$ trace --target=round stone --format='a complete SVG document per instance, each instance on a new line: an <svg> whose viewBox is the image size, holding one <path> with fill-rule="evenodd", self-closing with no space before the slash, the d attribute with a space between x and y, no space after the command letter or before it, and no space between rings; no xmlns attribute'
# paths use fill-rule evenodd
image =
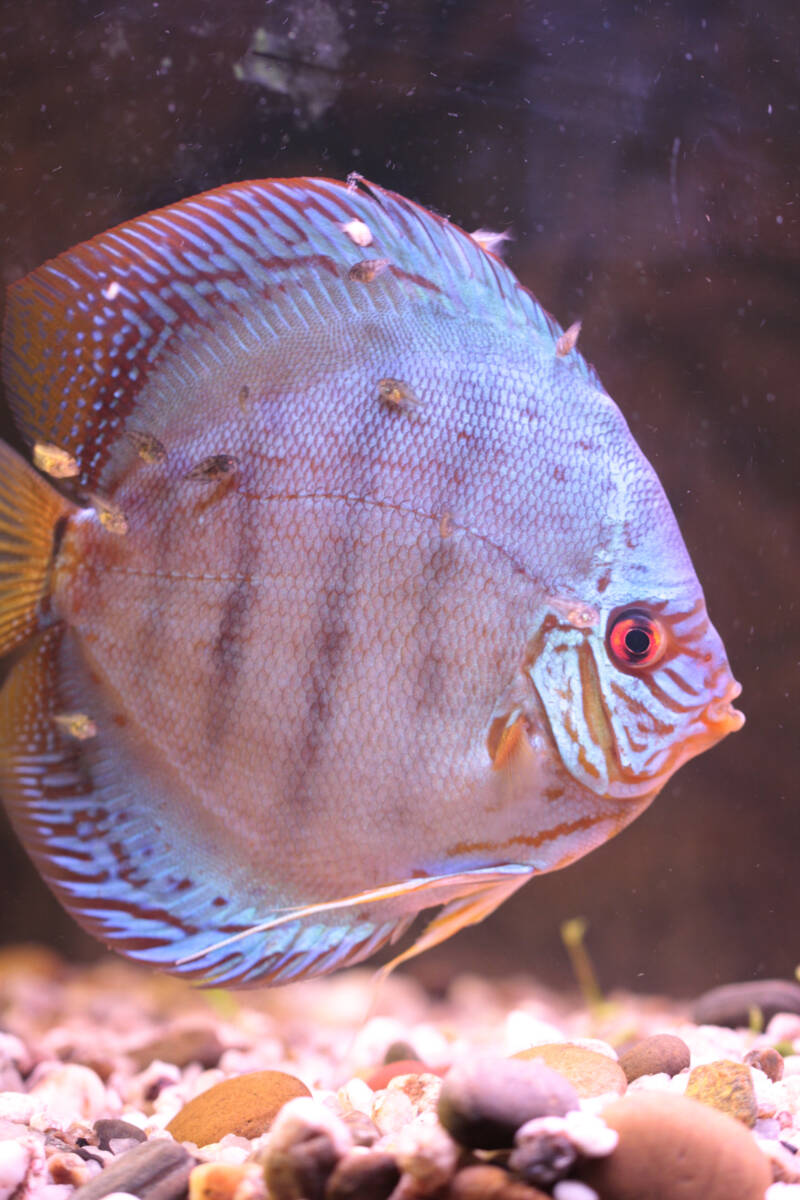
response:
<svg viewBox="0 0 800 1200"><path fill-rule="evenodd" d="M747 1064L726 1060L720 1060L696 1066L690 1073L685 1094L731 1116L750 1127L755 1124L758 1113L758 1105L750 1069Z"/></svg>
<svg viewBox="0 0 800 1200"><path fill-rule="evenodd" d="M690 1065L690 1049L681 1038L670 1034L655 1034L641 1040L620 1055L619 1063L625 1074L628 1083L642 1076L663 1073L674 1076Z"/></svg>
<svg viewBox="0 0 800 1200"><path fill-rule="evenodd" d="M455 1065L445 1077L438 1103L439 1121L457 1142L472 1148L491 1149L511 1148L516 1129L534 1117L564 1114L579 1107L579 1096L571 1083L539 1060L510 1059L481 1056Z"/></svg>
<svg viewBox="0 0 800 1200"><path fill-rule="evenodd" d="M515 1058L533 1061L540 1060L570 1082L580 1098L588 1098L610 1093L623 1094L628 1084L625 1073L617 1061L597 1051L569 1043L550 1043L529 1048L515 1054Z"/></svg>
<svg viewBox="0 0 800 1200"><path fill-rule="evenodd" d="M380 1152L352 1151L339 1161L328 1179L325 1192L325 1200L387 1200L400 1180L400 1171L392 1155Z"/></svg>
<svg viewBox="0 0 800 1200"><path fill-rule="evenodd" d="M298 1079L281 1071L267 1070L237 1076L217 1084L187 1103L167 1125L168 1132L179 1142L188 1141L200 1146L220 1141L227 1133L253 1139L269 1129L276 1115L287 1101L300 1096L310 1096L309 1089Z"/></svg>
<svg viewBox="0 0 800 1200"><path fill-rule="evenodd" d="M800 984L789 980L771 979L729 984L712 989L699 997L692 1006L692 1018L696 1023L726 1026L733 1028L750 1027L753 1014L758 1014L765 1027L776 1013L800 1014Z"/></svg>
<svg viewBox="0 0 800 1200"><path fill-rule="evenodd" d="M601 1116L619 1135L618 1147L607 1157L580 1162L578 1175L606 1200L733 1200L762 1200L772 1177L769 1164L751 1134L738 1121L690 1098L665 1092L634 1092L605 1106Z"/></svg>
<svg viewBox="0 0 800 1200"><path fill-rule="evenodd" d="M784 1070L784 1058L778 1050L770 1046L766 1046L749 1051L744 1058L744 1062L761 1070L771 1081L776 1082L783 1078Z"/></svg>

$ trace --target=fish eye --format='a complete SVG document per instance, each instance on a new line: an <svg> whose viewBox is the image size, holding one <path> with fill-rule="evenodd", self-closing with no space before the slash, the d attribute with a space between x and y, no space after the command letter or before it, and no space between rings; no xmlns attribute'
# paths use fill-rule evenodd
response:
<svg viewBox="0 0 800 1200"><path fill-rule="evenodd" d="M608 644L612 657L618 665L631 668L641 668L653 665L662 655L666 641L663 627L659 622L643 611L625 611L616 617L611 624L608 635Z"/></svg>

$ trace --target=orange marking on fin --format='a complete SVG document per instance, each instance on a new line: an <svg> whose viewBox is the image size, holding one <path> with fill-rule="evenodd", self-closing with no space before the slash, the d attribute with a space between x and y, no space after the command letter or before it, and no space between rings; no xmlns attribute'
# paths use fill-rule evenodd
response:
<svg viewBox="0 0 800 1200"><path fill-rule="evenodd" d="M570 822L564 822L534 834L515 835L502 842L461 842L447 848L445 854L449 857L506 848L516 845L531 847L538 847L561 836L589 829L600 821L608 819L609 814L603 812L582 817Z"/></svg>

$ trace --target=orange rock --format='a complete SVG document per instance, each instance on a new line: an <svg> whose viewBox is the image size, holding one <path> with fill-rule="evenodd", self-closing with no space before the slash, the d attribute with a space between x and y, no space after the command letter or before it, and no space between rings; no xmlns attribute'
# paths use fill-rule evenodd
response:
<svg viewBox="0 0 800 1200"><path fill-rule="evenodd" d="M255 1138L268 1129L279 1111L287 1101L299 1096L310 1096L310 1091L299 1079L280 1071L267 1070L237 1076L217 1084L187 1103L166 1127L177 1142L189 1141L201 1146L216 1142L229 1133L248 1138Z"/></svg>
<svg viewBox="0 0 800 1200"><path fill-rule="evenodd" d="M752 1136L741 1123L693 1099L664 1092L636 1092L607 1105L601 1114L606 1123L620 1134L617 1148L607 1158L586 1160L580 1166L580 1178L594 1188L605 1200L734 1200L762 1200L772 1178L771 1167Z"/></svg>
<svg viewBox="0 0 800 1200"><path fill-rule="evenodd" d="M517 1053L514 1057L526 1059L542 1059L546 1065L570 1081L580 1097L586 1098L614 1092L620 1095L626 1091L627 1083L625 1074L617 1061L602 1053L569 1043L551 1043L532 1047Z"/></svg>
<svg viewBox="0 0 800 1200"><path fill-rule="evenodd" d="M749 1127L754 1126L758 1113L758 1105L749 1065L729 1060L719 1060L694 1067L689 1075L686 1091L686 1095L734 1117Z"/></svg>

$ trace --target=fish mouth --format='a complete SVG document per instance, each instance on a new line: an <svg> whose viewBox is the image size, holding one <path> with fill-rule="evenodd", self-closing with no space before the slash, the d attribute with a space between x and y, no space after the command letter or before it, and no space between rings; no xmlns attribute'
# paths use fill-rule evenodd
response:
<svg viewBox="0 0 800 1200"><path fill-rule="evenodd" d="M716 697L708 704L703 718L705 722L714 732L716 737L720 738L738 730L745 724L745 717L743 713L734 707L732 702L741 694L742 686L738 681L731 679L723 695Z"/></svg>

